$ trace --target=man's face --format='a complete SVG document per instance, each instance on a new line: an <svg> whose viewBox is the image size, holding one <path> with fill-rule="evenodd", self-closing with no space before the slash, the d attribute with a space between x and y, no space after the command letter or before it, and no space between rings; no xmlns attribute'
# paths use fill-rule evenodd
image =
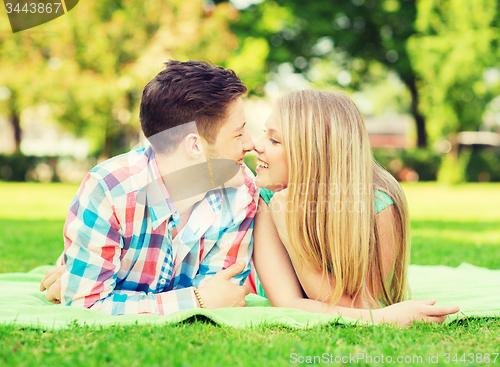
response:
<svg viewBox="0 0 500 367"><path fill-rule="evenodd" d="M244 113L242 98L238 98L228 107L228 115L218 133L215 143L207 146L205 141L203 145L207 148L207 155L210 160L217 159L222 159L236 161L235 165L239 164L240 168L234 176L223 185L226 187L236 187L244 184L244 178L243 173L244 169L243 160L246 153L253 150L253 142L250 136L245 130L246 120Z"/></svg>

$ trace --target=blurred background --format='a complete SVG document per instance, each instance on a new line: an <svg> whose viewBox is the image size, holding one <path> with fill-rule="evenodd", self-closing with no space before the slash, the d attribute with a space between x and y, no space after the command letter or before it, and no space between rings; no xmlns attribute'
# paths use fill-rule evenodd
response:
<svg viewBox="0 0 500 367"><path fill-rule="evenodd" d="M244 104L250 132L254 139L259 137L274 100L287 91L309 88L344 90L350 94L364 116L376 159L401 181L438 181L448 183L500 181L500 0L317 0L310 2L299 0L264 1L252 0L217 1L191 0L86 0L79 3L70 13L43 25L13 35L4 7L0 4L0 181L80 182L88 170L100 161L129 150L142 140L138 112L142 89L161 69L168 59L208 61L234 69L251 91Z"/></svg>

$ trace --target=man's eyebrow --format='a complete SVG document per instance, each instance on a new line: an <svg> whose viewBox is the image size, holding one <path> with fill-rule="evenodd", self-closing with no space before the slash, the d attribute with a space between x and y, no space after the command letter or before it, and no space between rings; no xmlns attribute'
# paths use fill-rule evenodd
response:
<svg viewBox="0 0 500 367"><path fill-rule="evenodd" d="M246 120L242 125L235 130L236 131L238 131L244 128L246 124Z"/></svg>

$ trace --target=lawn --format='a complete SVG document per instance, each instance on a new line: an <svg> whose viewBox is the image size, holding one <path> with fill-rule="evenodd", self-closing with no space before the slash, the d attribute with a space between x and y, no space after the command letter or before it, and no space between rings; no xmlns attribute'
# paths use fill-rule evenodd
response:
<svg viewBox="0 0 500 367"><path fill-rule="evenodd" d="M389 356L394 364L428 365L430 357L440 365L476 365L485 363L485 355L489 352L490 365L500 349L500 319L472 319L446 325L432 325L418 324L406 329L384 326L354 326L332 325L309 330L294 331L271 325L253 329L228 329L197 320L192 320L178 325L113 327L109 328L71 326L66 330L47 332L10 326L0 326L0 366L33 366L46 365L69 366L154 366L280 366L301 361L307 362L307 356L319 364L350 364L355 360L361 365L378 365ZM500 269L500 184L469 184L448 188L428 182L403 186L409 201L412 226L412 263L456 266L463 262L494 269ZM22 184L0 183L0 272L26 271L38 265L53 263L62 250L62 229L69 204L78 186L62 184ZM500 365L499 356L494 365Z"/></svg>

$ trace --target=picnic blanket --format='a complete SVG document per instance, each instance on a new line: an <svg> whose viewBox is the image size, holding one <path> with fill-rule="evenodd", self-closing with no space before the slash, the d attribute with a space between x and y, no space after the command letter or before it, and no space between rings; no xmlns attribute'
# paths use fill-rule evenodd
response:
<svg viewBox="0 0 500 367"><path fill-rule="evenodd" d="M293 309L271 307L267 299L251 294L247 296L247 308L227 308L214 310L198 309L185 310L162 316L141 314L135 315L111 316L98 311L51 304L45 300L45 293L39 292L39 284L46 271L53 266L41 266L27 273L10 273L0 274L0 323L31 327L46 330L63 328L76 324L98 325L103 326L119 324L153 324L178 323L195 317L208 319L221 326L240 327L252 327L262 325L274 326L279 325L295 329L307 328L334 323L343 324L353 324L361 322L336 315L315 314ZM409 270L412 299L437 299L437 305L458 306L462 309L459 314L447 317L447 323L472 316L479 317L500 317L500 270L491 270L464 263L457 267L411 265Z"/></svg>

